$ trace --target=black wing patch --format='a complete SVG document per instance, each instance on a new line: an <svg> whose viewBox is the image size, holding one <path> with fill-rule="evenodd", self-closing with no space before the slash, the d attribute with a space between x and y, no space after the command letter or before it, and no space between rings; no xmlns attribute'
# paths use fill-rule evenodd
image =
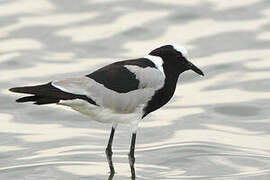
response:
<svg viewBox="0 0 270 180"><path fill-rule="evenodd" d="M142 58L138 59L122 61L121 61L108 65L86 76L90 78L95 80L97 82L104 85L106 88L110 89L119 93L125 93L138 89L139 84L139 80L137 78L136 80L136 75L128 70L128 69L123 66L128 65L133 65L138 66L142 68L149 67L155 67L155 64L149 60L145 58Z"/></svg>

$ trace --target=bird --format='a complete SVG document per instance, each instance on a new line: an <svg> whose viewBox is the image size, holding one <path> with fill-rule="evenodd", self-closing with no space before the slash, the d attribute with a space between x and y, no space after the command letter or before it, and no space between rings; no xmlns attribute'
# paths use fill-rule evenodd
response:
<svg viewBox="0 0 270 180"><path fill-rule="evenodd" d="M179 75L187 70L191 70L200 75L205 76L202 71L188 60L188 52L183 46L175 44L166 44L158 47L153 50L147 55L140 58L118 61L100 68L89 74L78 77L69 78L61 80L55 80L45 84L10 88L10 92L29 94L16 100L17 103L32 102L37 105L54 104L67 106L80 113L86 115L91 119L103 123L111 123L112 127L107 146L105 151L111 175L115 173L112 158L112 145L115 131L118 124L130 124L132 133L129 154L129 161L132 177L135 177L135 170L134 166L135 160L134 153L135 149L136 135L139 122L149 114L164 106L172 97L175 91Z"/></svg>

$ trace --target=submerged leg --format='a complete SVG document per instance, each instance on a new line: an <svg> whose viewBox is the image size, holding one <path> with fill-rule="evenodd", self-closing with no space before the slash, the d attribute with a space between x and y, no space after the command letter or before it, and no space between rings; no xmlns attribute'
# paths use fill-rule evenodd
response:
<svg viewBox="0 0 270 180"><path fill-rule="evenodd" d="M105 151L106 153L107 160L109 165L111 175L112 174L116 173L115 172L112 160L112 148L111 148L113 140L115 130L117 126L117 124L113 124L111 131L110 137Z"/></svg>
<svg viewBox="0 0 270 180"><path fill-rule="evenodd" d="M140 121L137 121L133 123L132 126L132 135L130 148L129 157L129 161L131 173L132 179L135 179L136 175L135 174L135 170L134 166L135 160L134 153L135 149L136 135L137 130L138 126L138 122Z"/></svg>
<svg viewBox="0 0 270 180"><path fill-rule="evenodd" d="M135 178L136 177L135 173L134 162L135 164L135 159L134 154L135 148L136 136L136 132L134 133L132 133L131 146L130 145L129 160L130 167L132 178Z"/></svg>

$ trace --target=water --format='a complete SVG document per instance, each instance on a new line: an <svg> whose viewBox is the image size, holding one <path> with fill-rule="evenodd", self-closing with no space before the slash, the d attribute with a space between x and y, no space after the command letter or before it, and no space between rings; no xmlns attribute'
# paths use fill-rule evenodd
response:
<svg viewBox="0 0 270 180"><path fill-rule="evenodd" d="M1 0L0 5L0 158L0 179L40 179L109 179L109 171L104 152L110 131L110 126L91 121L86 117L68 109L53 105L43 106L34 106L30 104L18 104L14 102L18 95L9 93L6 89L16 86L44 83L49 81L88 73L99 67L117 60L143 56L158 45L170 42L174 42L185 45L189 51L191 61L202 69L206 75L202 78L191 72L184 73L179 80L179 84L173 99L168 105L144 119L140 126L137 137L136 158L136 167L137 179L218 179L251 180L255 179L266 180L270 179L270 123L269 116L270 84L269 78L270 64L269 60L270 54L270 5L267 0L229 1L222 0L185 1L148 0L129 2L119 0L109 1L86 0L77 2L64 0L53 1L45 0ZM127 157L130 140L130 127L120 125L116 132L113 148L114 153L113 158L116 171L114 178L118 180L131 178Z"/></svg>

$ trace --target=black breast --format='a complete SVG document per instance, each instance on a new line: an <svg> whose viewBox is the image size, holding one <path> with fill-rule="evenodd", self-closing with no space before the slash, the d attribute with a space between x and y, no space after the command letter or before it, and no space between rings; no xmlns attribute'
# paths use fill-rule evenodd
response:
<svg viewBox="0 0 270 180"><path fill-rule="evenodd" d="M175 91L178 78L179 74L171 74L171 73L166 75L165 83L163 87L157 91L144 109L144 113L142 119L150 113L158 109L167 103L172 97Z"/></svg>

